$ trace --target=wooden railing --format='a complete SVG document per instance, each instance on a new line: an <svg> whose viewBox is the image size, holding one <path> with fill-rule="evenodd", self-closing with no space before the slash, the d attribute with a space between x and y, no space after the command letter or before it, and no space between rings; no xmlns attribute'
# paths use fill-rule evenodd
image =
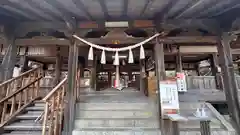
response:
<svg viewBox="0 0 240 135"><path fill-rule="evenodd" d="M42 75L42 68L41 66L36 68L35 68L21 74L19 76L6 81L0 84L0 91L1 93L0 98L2 98L6 97L17 90L17 89L27 86L29 83L30 82L36 78Z"/></svg>
<svg viewBox="0 0 240 135"><path fill-rule="evenodd" d="M4 82L0 85L0 87L1 91L5 91L4 95L0 101L0 113L1 123L0 127L4 126L6 124L10 121L26 107L39 97L39 84L40 80L42 77L42 72L41 67L39 67L26 72L17 77ZM24 79L26 79L26 82L24 82Z"/></svg>
<svg viewBox="0 0 240 135"><path fill-rule="evenodd" d="M216 85L215 78L214 76L187 76L187 88L190 89L216 89Z"/></svg>
<svg viewBox="0 0 240 135"><path fill-rule="evenodd" d="M67 81L67 77L66 77L54 88L53 89L43 100L45 103L45 107L43 123L42 131L42 135L47 135L45 134L52 135L59 135L61 132L62 128L64 105L64 99L66 88Z"/></svg>

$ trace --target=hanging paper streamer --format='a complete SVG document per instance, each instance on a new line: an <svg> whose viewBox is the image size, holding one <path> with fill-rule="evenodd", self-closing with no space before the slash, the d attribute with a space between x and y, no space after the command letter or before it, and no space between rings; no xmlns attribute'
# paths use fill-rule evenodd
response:
<svg viewBox="0 0 240 135"><path fill-rule="evenodd" d="M145 59L145 54L144 50L143 45L141 45L140 50L140 59Z"/></svg>
<svg viewBox="0 0 240 135"><path fill-rule="evenodd" d="M116 51L115 56L114 65L119 65L119 58L118 51Z"/></svg>
<svg viewBox="0 0 240 135"><path fill-rule="evenodd" d="M93 50L92 45L89 50L88 56L88 60L93 60Z"/></svg>
<svg viewBox="0 0 240 135"><path fill-rule="evenodd" d="M105 50L103 50L101 56L101 64L106 64L106 59Z"/></svg>
<svg viewBox="0 0 240 135"><path fill-rule="evenodd" d="M134 61L133 54L131 49L129 49L128 64L129 63L134 63Z"/></svg>

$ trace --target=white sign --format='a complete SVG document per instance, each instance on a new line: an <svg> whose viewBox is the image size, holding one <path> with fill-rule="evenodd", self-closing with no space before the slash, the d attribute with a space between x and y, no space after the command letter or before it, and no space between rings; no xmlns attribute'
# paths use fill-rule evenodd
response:
<svg viewBox="0 0 240 135"><path fill-rule="evenodd" d="M161 81L160 84L160 93L161 107L162 113L177 113L179 109L179 102L178 95L177 86L175 81Z"/></svg>
<svg viewBox="0 0 240 135"><path fill-rule="evenodd" d="M177 73L177 88L179 92L187 92L187 89L186 78L185 74L180 72L181 73Z"/></svg>

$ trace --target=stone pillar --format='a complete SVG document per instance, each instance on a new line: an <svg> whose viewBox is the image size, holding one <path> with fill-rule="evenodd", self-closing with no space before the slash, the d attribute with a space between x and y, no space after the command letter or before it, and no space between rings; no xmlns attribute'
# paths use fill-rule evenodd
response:
<svg viewBox="0 0 240 135"><path fill-rule="evenodd" d="M14 67L17 61L16 59L17 55L17 46L15 44L15 35L14 37L13 32L9 33L11 34L6 34L6 36L8 47L7 51L3 59L1 66L1 76L0 81L2 81L0 82L5 81L9 79L12 78L13 72Z"/></svg>
<svg viewBox="0 0 240 135"><path fill-rule="evenodd" d="M217 47L221 61L221 67L223 72L224 86L224 90L226 97L227 100L230 117L231 117L234 123L233 125L240 125L240 109L238 93L237 85L236 83L234 71L233 64L232 56L230 46L230 42L237 38L236 37L235 35L229 35L229 33L223 33L219 38ZM238 134L240 134L240 131L238 131ZM238 130L240 129L238 128L237 128Z"/></svg>
<svg viewBox="0 0 240 135"><path fill-rule="evenodd" d="M60 47L56 47L56 57L55 70L55 74L54 83L55 87L60 81L61 79L61 65L62 67L61 60Z"/></svg>
<svg viewBox="0 0 240 135"><path fill-rule="evenodd" d="M219 59L217 55L217 53L213 53L211 56L210 61L211 63L212 75L215 76L216 87L217 89L221 89L223 88L223 84L221 74L218 70L219 66Z"/></svg>

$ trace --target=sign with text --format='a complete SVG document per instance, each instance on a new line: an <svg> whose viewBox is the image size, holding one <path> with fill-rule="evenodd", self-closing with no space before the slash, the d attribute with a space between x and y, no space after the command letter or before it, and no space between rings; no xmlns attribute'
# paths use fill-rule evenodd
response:
<svg viewBox="0 0 240 135"><path fill-rule="evenodd" d="M186 78L185 74L182 72L178 72L176 76L177 78L177 88L179 92L187 92L187 90Z"/></svg>
<svg viewBox="0 0 240 135"><path fill-rule="evenodd" d="M160 84L160 96L161 106L162 114L173 114L178 113L179 108L179 104L178 93L177 88L176 81L161 81Z"/></svg>

